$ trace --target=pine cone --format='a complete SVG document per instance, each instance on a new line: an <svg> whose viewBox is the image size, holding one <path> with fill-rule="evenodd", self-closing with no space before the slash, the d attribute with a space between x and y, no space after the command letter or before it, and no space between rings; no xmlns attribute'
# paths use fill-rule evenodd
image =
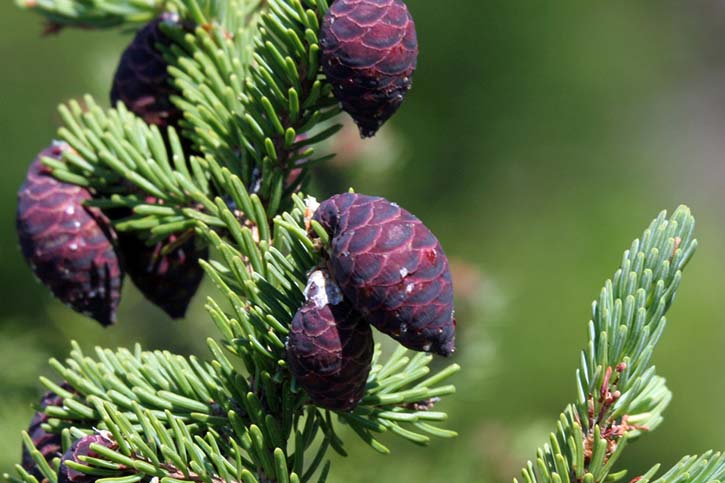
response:
<svg viewBox="0 0 725 483"><path fill-rule="evenodd" d="M48 463L55 457L60 456L61 450L61 434L47 433L41 426L48 421L48 417L43 410L50 406L62 407L63 403L63 398L48 390L42 397L39 404L39 410L34 414L27 431L34 444L35 448L39 450ZM22 449L22 467L31 474L36 477L37 480L42 482L44 478L31 454L30 454L23 444ZM74 390L66 381L60 386L67 390L72 391Z"/></svg>
<svg viewBox="0 0 725 483"><path fill-rule="evenodd" d="M164 13L158 18L152 21L139 30L134 38L122 55L114 77L110 95L112 106L121 100L130 111L141 117L149 124L156 125L161 128L177 125L182 116L181 111L169 99L175 92L169 81L168 66L162 55L156 48L156 44L169 45L170 41L159 28L160 22L179 23L178 15L170 13Z"/></svg>
<svg viewBox="0 0 725 483"><path fill-rule="evenodd" d="M316 405L332 410L345 411L353 409L363 396L373 354L373 338L369 325L361 321L359 315L346 303L332 281L321 271L315 271L310 277L306 291L307 303L299 309L292 322L291 330L287 343L287 359L292 373Z"/></svg>
<svg viewBox="0 0 725 483"><path fill-rule="evenodd" d="M58 472L58 483L92 483L102 477L96 476L88 475L72 469L65 465L65 461L72 461L78 463L85 464L78 458L81 456L99 457L90 447L91 444L98 444L110 449L114 450L118 447L117 443L113 440L110 432L106 431L99 431L98 433L85 436L75 442L62 457L60 466Z"/></svg>
<svg viewBox="0 0 725 483"><path fill-rule="evenodd" d="M414 22L403 0L336 0L325 15L321 29L321 64L337 98L341 103L344 110L350 114L357 124L363 137L372 137L382 124L395 113L412 84L412 77L417 63L418 47Z"/></svg>
<svg viewBox="0 0 725 483"><path fill-rule="evenodd" d="M383 198L349 193L336 195L321 203L313 218L322 224L330 236L329 264L331 273L347 300L377 328L413 350L431 351L447 357L455 350L455 321L453 317L453 295L451 275L447 258L438 240L420 220L405 210Z"/></svg>
<svg viewBox="0 0 725 483"><path fill-rule="evenodd" d="M197 291L204 276L204 272L198 260L208 258L208 247L199 245L193 235L184 241L174 234L164 242L149 247L136 233L122 233L119 238L119 251L123 256L127 273L135 285L148 300L158 306L174 319L183 318L191 300ZM161 251L170 244L174 244L174 248L164 256Z"/></svg>
<svg viewBox="0 0 725 483"><path fill-rule="evenodd" d="M22 252L34 273L61 301L75 310L93 318L105 326L115 323L115 315L120 299L123 275L119 259L114 249L114 236L109 221L99 210L86 207L82 204L91 198L90 192L85 188L61 182L52 177L40 161L45 156L60 159L64 150L70 149L66 143L54 143L51 147L43 151L30 166L25 182L18 194L17 229Z"/></svg>

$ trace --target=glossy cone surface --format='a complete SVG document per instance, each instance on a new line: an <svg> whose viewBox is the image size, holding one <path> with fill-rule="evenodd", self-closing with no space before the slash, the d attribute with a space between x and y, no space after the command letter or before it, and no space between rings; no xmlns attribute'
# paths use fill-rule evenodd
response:
<svg viewBox="0 0 725 483"><path fill-rule="evenodd" d="M343 411L353 409L363 396L373 354L373 341L372 332L368 324L360 321L360 317L350 306L340 298L333 300L318 297L318 290L325 290L320 284L308 284L308 301L297 313L294 318L287 344L289 367L297 381L305 390L316 405L329 409Z"/></svg>
<svg viewBox="0 0 725 483"><path fill-rule="evenodd" d="M345 111L349 113L358 125L362 136L367 137L374 135L381 125L395 113L412 84L412 76L417 64L418 46L414 22L403 0L336 0L325 15L321 29L321 65L337 97Z"/></svg>
<svg viewBox="0 0 725 483"><path fill-rule="evenodd" d="M59 181L52 177L40 161L45 155L59 160L64 149L69 149L64 143L58 143L42 152L30 167L24 184L18 194L17 230L22 251L35 275L63 302L75 310L95 319L103 325L112 324L115 320L115 314L120 298L123 276L118 257L114 249L113 238L108 219L97 210L85 207L83 203L91 198L89 191L84 188Z"/></svg>
<svg viewBox="0 0 725 483"><path fill-rule="evenodd" d="M393 337L407 347L419 351L428 351L447 356L455 350L455 321L453 317L453 289L448 260L438 240L420 220L405 210L383 198L349 193L336 195L321 203L314 216L330 235L329 269L345 297L376 328Z"/></svg>
<svg viewBox="0 0 725 483"><path fill-rule="evenodd" d="M174 22L178 18L173 14L166 13L151 22L138 31L131 43L122 54L114 79L110 96L113 106L121 100L130 111L141 117L149 124L164 127L177 124L182 115L180 110L171 103L170 96L175 92L169 82L168 66L162 55L155 46L156 44L169 45L170 41L159 29L160 22Z"/></svg>

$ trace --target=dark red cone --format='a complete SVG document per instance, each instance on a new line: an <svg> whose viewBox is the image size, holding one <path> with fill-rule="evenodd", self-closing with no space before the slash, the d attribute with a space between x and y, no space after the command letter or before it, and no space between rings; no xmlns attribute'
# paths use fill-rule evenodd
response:
<svg viewBox="0 0 725 483"><path fill-rule="evenodd" d="M80 458L81 456L100 457L90 448L91 444L98 444L110 449L114 450L118 447L117 443L113 440L110 432L106 431L101 431L95 434L85 436L74 443L62 457L58 473L58 483L94 483L100 476L87 475L71 468L65 465L65 462L70 461L82 464L86 464Z"/></svg>
<svg viewBox="0 0 725 483"><path fill-rule="evenodd" d="M54 458L60 456L62 444L60 434L49 433L42 429L42 425L47 422L48 417L43 410L50 406L57 406L59 407L63 405L63 398L48 390L43 396L40 401L39 410L34 414L27 431L36 449L40 451L46 461L50 462ZM42 481L44 478L31 454L30 454L23 444L22 451L22 467L31 474L36 477L37 481ZM74 391L66 382L60 386L69 391Z"/></svg>
<svg viewBox="0 0 725 483"><path fill-rule="evenodd" d="M377 328L413 350L434 352L444 356L450 355L455 349L455 321L453 317L453 293L451 275L447 258L438 240L420 220L405 210L383 198L349 193L336 195L321 203L314 216L330 234L330 271L346 299Z"/></svg>
<svg viewBox="0 0 725 483"><path fill-rule="evenodd" d="M135 285L148 300L158 306L174 319L183 318L191 300L197 291L205 273L199 263L199 260L208 258L208 247L199 245L195 236L173 235L164 242L149 246L134 233L124 233L120 235L119 250L123 255L126 271ZM170 244L174 246L168 254L161 253ZM180 240L179 236L186 236Z"/></svg>
<svg viewBox="0 0 725 483"><path fill-rule="evenodd" d="M113 106L121 100L130 111L141 117L149 124L156 125L162 128L171 125L175 126L182 116L181 112L170 100L170 96L175 92L169 81L168 66L162 55L156 48L156 44L169 45L170 41L159 28L161 22L178 23L178 15L166 13L139 29L131 43L122 54L114 79L110 95Z"/></svg>
<svg viewBox="0 0 725 483"><path fill-rule="evenodd" d="M320 38L322 67L343 109L350 114L357 124L363 137L372 137L382 124L395 113L412 84L412 76L417 64L418 46L414 22L403 0L336 0L325 15L321 29Z"/></svg>
<svg viewBox="0 0 725 483"><path fill-rule="evenodd" d="M292 373L301 387L305 390L316 405L332 410L345 411L353 409L363 397L373 354L373 339L371 329L342 297L332 281L320 270L311 275L306 292L307 302L297 313L292 321L291 330L287 343L287 359Z"/></svg>
<svg viewBox="0 0 725 483"><path fill-rule="evenodd" d="M45 156L60 159L64 150L70 148L64 143L57 143L40 153L30 167L24 184L18 193L17 230L22 252L34 273L62 302L79 312L93 318L105 326L114 323L124 275L114 248L114 236L108 220L99 210L85 207L83 203L91 198L90 192L85 188L61 182L52 177L40 160Z"/></svg>

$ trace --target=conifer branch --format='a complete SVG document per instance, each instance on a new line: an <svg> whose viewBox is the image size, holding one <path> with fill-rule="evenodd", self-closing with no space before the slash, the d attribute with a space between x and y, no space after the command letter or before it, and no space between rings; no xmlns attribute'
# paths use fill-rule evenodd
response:
<svg viewBox="0 0 725 483"><path fill-rule="evenodd" d="M683 269L694 253L698 243L693 237L695 221L687 207L680 206L668 220L663 211L624 254L621 265L612 279L607 281L598 298L593 304L593 315L588 328L589 342L581 357L581 366L577 372L578 402L569 406L561 416L555 433L551 433L550 442L538 451L536 464L529 463L522 473L524 482L568 481L589 482L614 481L623 477L626 472L612 473L613 467L628 441L654 429L662 420L662 412L671 399L671 394L651 364L652 353L666 325L665 315L673 300L681 279Z"/></svg>
<svg viewBox="0 0 725 483"><path fill-rule="evenodd" d="M170 98L182 119L161 130L121 101L111 109L102 109L91 97L59 107L64 124L57 133L72 149L51 150L43 161L57 181L88 188L78 199L112 217L113 231L131 232L150 245L167 242L160 253L166 255L191 238L213 249L213 257L195 257L222 297L208 298L205 307L220 334L208 339L209 361L162 352L96 349L94 358L84 355L75 343L66 362L50 361L63 385L42 377L41 382L54 395L42 405L42 430L62 437L63 458L48 459L27 432L22 437L37 472L18 465L17 476L5 476L15 483L62 483L68 470L101 483L303 483L326 480L330 467L328 450L347 455L338 427L344 424L377 452L390 452L378 437L387 431L422 446L434 437L449 438L456 432L434 426L448 417L434 406L456 389L445 381L460 369L456 363L431 374L431 356L399 347L385 360L367 325L364 368L355 388L360 391L346 410L332 411L316 399L302 372L293 373L291 334L320 337L295 330L296 315L309 305L310 274L317 269L329 270L330 245L338 235L310 216L317 201L301 193L311 167L331 156L314 157L314 146L333 135L341 127L333 122L342 107L354 118L364 136L370 136L393 114L410 87L417 56L415 27L403 3L388 2L379 12L383 27L364 41L349 42L332 24L368 22L368 9L320 0L16 0L21 7L35 10L47 19L49 33L65 27L93 28L134 27L161 17L158 28L169 40L153 46L168 74L174 93ZM595 300L586 343L577 372L577 401L566 407L548 441L522 471L522 481L599 483L623 479L627 471L614 468L627 443L658 426L672 395L650 361L685 268L697 246L690 209L680 206L669 219L663 211L625 253L620 267ZM685 458L654 482L661 483L719 481L725 477L725 456L712 452ZM434 301L451 309L437 321L451 325L444 356L453 351L452 291L449 280L442 281L447 291ZM380 218L402 216L409 222L416 218L386 200L375 199ZM404 284L408 267L382 277L412 292L416 283ZM428 351L431 340L406 341L407 346ZM421 223L419 240L438 242ZM651 482L657 466L632 481ZM434 244L422 257L436 258L443 251ZM409 331L399 310L395 314L400 331ZM336 304L327 299L321 306L313 300L317 313ZM351 320L357 323L368 307L359 306ZM74 452L82 441L94 441L81 452ZM396 339L402 334L381 328Z"/></svg>
<svg viewBox="0 0 725 483"><path fill-rule="evenodd" d="M320 28L328 6L326 0L169 0L165 2L41 0L30 6L59 26L103 28L134 25L156 18L162 11L175 13L155 23L170 42L152 46L163 54L177 95L171 97L184 119L161 130L124 100L106 110L89 96L59 107L63 124L57 135L71 148L54 150L43 162L56 180L87 188L86 206L98 208L111 219L109 231L133 232L150 246L167 240L166 253L191 237L211 247L213 256L199 263L223 297L207 299L206 308L219 332L219 338L208 338L209 362L162 352L96 349L95 357L85 356L75 344L66 362L50 361L65 385L41 381L61 401L43 406L43 431L62 435L64 456L49 461L26 433L26 449L47 481L58 483L69 470L102 482L225 483L325 481L329 470L328 449L347 454L335 428L344 423L375 450L388 453L377 434L389 432L420 445L456 434L435 425L447 419L434 405L456 389L444 382L460 368L454 364L434 374L429 367L432 357L398 348L386 361L376 348L363 398L352 411L333 411L315 406L289 370L287 341L293 318L305 301L309 273L321 265L323 246L330 239L319 223L310 221L312 200L299 192L311 166L329 157L313 158L314 146L340 129L332 120L341 110L320 67ZM37 477L18 467L20 481L37 483ZM452 301L444 300L450 307L447 322L452 325ZM453 293L448 279L446 297ZM75 451L85 441L84 453Z"/></svg>
<svg viewBox="0 0 725 483"><path fill-rule="evenodd" d="M33 10L48 19L48 32L54 32L64 27L91 28L107 28L125 25L136 25L146 23L159 14L164 7L165 0L101 0L79 1L47 0L16 0L16 4L22 8Z"/></svg>
<svg viewBox="0 0 725 483"><path fill-rule="evenodd" d="M669 470L660 477L654 480L651 479L658 469L659 465L656 466L643 475L632 480L633 482L642 483L673 483L677 482L682 483L711 482L722 481L725 477L725 455L720 452L709 451L699 456L685 456Z"/></svg>
<svg viewBox="0 0 725 483"><path fill-rule="evenodd" d="M308 236L305 195L292 195L292 209L275 217L270 225L268 209L256 193L250 194L242 180L228 168L220 166L212 155L188 157L188 164L173 128L168 129L169 153L158 128L148 126L121 106L104 112L88 97L85 111L74 101L60 110L67 125L58 134L73 147L62 163L47 157L45 161L57 177L89 185L100 194L90 203L103 208L129 208L134 214L115 222L116 230L149 230L152 243L184 229L192 229L218 253L220 258L200 262L227 302L222 304L210 298L205 306L221 335L221 344L209 339L214 371L176 372L175 365L189 366L189 361L167 354L162 357L173 380L124 368L124 379L116 382L114 361L121 358L133 366L129 354L112 356L108 350L97 352L105 365L100 369L76 353L67 367L54 362L61 376L79 389L85 400L69 397L67 407L46 409L51 419L46 428L52 432L72 428L113 428L120 420L136 426L144 417L159 421L160 428L183 423L192 436L207 437L231 425L236 430L226 446L238 446L253 452L244 457L256 464L257 476L270 473L270 463L291 435L301 439L290 466L302 469L304 460L310 462L299 481L307 481L319 467L328 448L344 454L344 444L336 434L329 412L308 411L301 431L306 398L295 385L286 368L285 341L293 315L302 302L307 275L320 261L319 247ZM431 410L439 398L454 393L453 386L439 384L458 370L457 364L430 376L430 356L418 355L410 359L401 348L383 363L378 350L368 383L367 395L352 413L337 413L338 418L374 449L385 454L389 451L374 434L390 432L417 444L427 444L431 437L451 438L455 433L430 424L446 420L446 413ZM118 187L131 182L142 192L158 195L164 204L148 203L146 196L115 193ZM311 460L304 457L318 431L325 434L324 442ZM239 359L247 370L241 374L225 352ZM118 439L136 438L110 429ZM111 455L105 464L121 464ZM256 442L256 449L244 448L249 441ZM216 457L236 458L236 454L224 453ZM224 193L227 199L212 195L212 191ZM105 375L99 387L96 372ZM223 477L222 473L209 472L211 478ZM53 391L59 386L43 381ZM147 471L142 478L156 475ZM141 434L149 426L141 424Z"/></svg>

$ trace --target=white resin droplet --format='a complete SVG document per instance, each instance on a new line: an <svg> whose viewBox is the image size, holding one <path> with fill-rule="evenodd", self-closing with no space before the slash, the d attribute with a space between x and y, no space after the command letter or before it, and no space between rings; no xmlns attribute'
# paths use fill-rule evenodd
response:
<svg viewBox="0 0 725 483"><path fill-rule="evenodd" d="M315 197L311 196L309 196L305 198L305 205L307 209L307 211L312 213L316 212L316 211L320 204Z"/></svg>
<svg viewBox="0 0 725 483"><path fill-rule="evenodd" d="M342 294L339 288L331 278L327 272L323 270L315 270L309 275L307 284L304 291L304 294L307 301L312 301L318 309L328 305L336 305L342 302L343 298Z"/></svg>

